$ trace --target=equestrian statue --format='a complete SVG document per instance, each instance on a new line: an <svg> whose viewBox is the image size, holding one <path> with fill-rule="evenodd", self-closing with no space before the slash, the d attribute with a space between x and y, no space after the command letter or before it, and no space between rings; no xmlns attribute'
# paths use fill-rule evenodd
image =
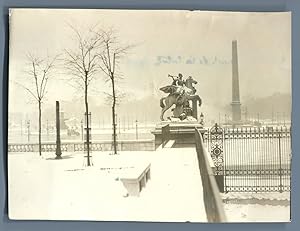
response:
<svg viewBox="0 0 300 231"><path fill-rule="evenodd" d="M172 109L174 117L183 120L188 116L192 116L192 109L189 103L190 100L198 102L200 108L202 101L199 95L196 95L196 90L194 86L197 82L190 76L184 81L181 73L179 73L178 76L173 76L169 74L168 77L172 78L172 84L159 89L169 95L160 99L160 105L162 109L160 118L163 122L164 118L164 113L174 105L176 106Z"/></svg>

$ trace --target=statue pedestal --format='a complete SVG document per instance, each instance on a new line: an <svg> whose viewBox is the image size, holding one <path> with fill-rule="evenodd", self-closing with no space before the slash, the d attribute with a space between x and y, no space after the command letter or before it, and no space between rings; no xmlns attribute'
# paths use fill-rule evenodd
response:
<svg viewBox="0 0 300 231"><path fill-rule="evenodd" d="M192 115L197 121L198 117L198 111L197 104L197 100L192 100Z"/></svg>
<svg viewBox="0 0 300 231"><path fill-rule="evenodd" d="M165 125L169 125L170 131L168 134L168 139L171 140L175 140L175 146L180 147L194 147L195 145L195 128L199 129L203 131L202 134L205 130L203 127L199 122L195 121L180 121L176 122L168 121L162 121L156 125L155 130L151 132L155 137L155 149L156 149L162 144L163 140L162 133L162 129Z"/></svg>

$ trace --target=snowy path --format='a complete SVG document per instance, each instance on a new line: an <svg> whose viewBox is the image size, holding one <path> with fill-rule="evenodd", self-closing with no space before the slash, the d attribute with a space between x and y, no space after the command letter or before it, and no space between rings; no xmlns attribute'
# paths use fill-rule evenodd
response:
<svg viewBox="0 0 300 231"><path fill-rule="evenodd" d="M202 184L198 167L195 148L173 148L171 149L162 149L156 153L156 158L153 162L151 170L152 172L152 179L149 183L149 187L143 192L142 197L147 198L150 203L149 205L151 209L149 211L155 211L158 218L162 220L175 221L191 221L206 222L206 215L203 200Z"/></svg>
<svg viewBox="0 0 300 231"><path fill-rule="evenodd" d="M9 218L24 219L79 220L133 221L163 221L167 222L178 221L206 222L206 216L203 201L201 179L197 163L196 152L194 148L173 148L171 149L164 149L154 152L123 152L119 155L110 155L106 152L93 152L93 159L94 167L83 167L83 154L73 154L62 160L51 160L48 155L40 158L37 153L27 153L15 155L10 154L8 158L9 162ZM151 163L151 179L141 193L140 197L123 197L125 189L118 179L127 169L144 162Z"/></svg>

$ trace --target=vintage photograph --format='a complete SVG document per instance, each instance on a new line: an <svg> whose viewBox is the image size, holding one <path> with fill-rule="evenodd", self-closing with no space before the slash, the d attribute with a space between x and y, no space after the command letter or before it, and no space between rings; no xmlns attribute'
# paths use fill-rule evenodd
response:
<svg viewBox="0 0 300 231"><path fill-rule="evenodd" d="M291 12L266 13L169 10L111 10L89 9L10 9L9 18L8 175L8 210L10 219L23 220L76 220L99 221L182 222L289 222L291 218L291 110Z"/></svg>

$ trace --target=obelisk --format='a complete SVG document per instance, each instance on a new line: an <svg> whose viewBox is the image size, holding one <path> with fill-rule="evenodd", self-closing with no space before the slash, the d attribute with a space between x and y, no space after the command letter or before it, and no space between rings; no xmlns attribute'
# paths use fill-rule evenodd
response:
<svg viewBox="0 0 300 231"><path fill-rule="evenodd" d="M237 43L236 39L235 41L234 39L232 42L232 104L231 102L232 110L232 121L233 123L240 122L241 120L241 105L240 101L239 82L238 63Z"/></svg>

